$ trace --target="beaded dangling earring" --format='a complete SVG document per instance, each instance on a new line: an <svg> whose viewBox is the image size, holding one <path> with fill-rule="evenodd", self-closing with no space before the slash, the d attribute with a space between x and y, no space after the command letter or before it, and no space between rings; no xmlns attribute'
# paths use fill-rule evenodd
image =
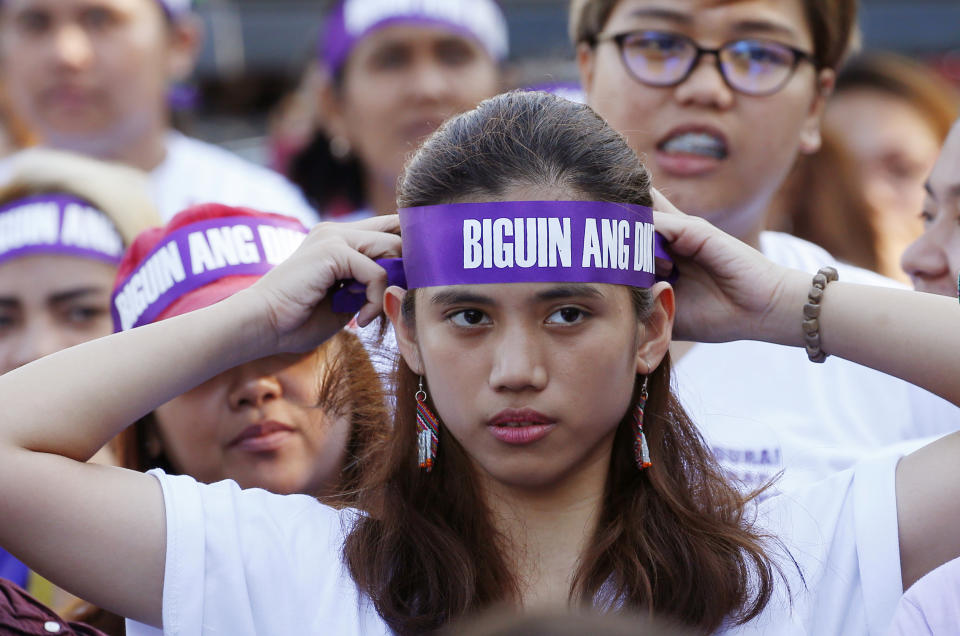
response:
<svg viewBox="0 0 960 636"><path fill-rule="evenodd" d="M647 440L643 430L644 413L648 397L647 388L648 376L645 376L643 382L639 398L634 410L634 428L635 438L634 442L635 458L638 467L641 471L652 466Z"/></svg>
<svg viewBox="0 0 960 636"><path fill-rule="evenodd" d="M415 396L417 403L418 459L420 468L427 472L431 472L437 451L439 426L436 416L431 412L426 404L427 395L424 388L422 375L419 379L419 386Z"/></svg>

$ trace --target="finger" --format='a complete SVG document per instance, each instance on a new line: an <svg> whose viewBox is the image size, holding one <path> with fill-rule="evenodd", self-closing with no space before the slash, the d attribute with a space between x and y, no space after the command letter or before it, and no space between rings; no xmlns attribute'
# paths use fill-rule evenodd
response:
<svg viewBox="0 0 960 636"><path fill-rule="evenodd" d="M365 294L367 301L357 314L359 326L365 326L378 315L382 312L382 303L383 295L387 285L387 275L386 270L368 257L356 251L346 250L341 256L342 260L338 259L341 271L336 274L339 279L350 278L365 286Z"/></svg>
<svg viewBox="0 0 960 636"><path fill-rule="evenodd" d="M673 213L655 209L653 213L654 217L654 226L657 232L669 243L673 243L682 233L685 226L685 220L681 217Z"/></svg>
<svg viewBox="0 0 960 636"><path fill-rule="evenodd" d="M653 208L658 211L675 215L687 216L675 206L656 188L652 188L650 189L653 200Z"/></svg>
<svg viewBox="0 0 960 636"><path fill-rule="evenodd" d="M402 249L402 241L398 235L377 231L354 229L341 229L335 235L354 250L372 259L394 257L400 257Z"/></svg>
<svg viewBox="0 0 960 636"><path fill-rule="evenodd" d="M395 234L400 234L400 229L399 216L396 214L384 215L375 216L345 225L350 225L357 229Z"/></svg>

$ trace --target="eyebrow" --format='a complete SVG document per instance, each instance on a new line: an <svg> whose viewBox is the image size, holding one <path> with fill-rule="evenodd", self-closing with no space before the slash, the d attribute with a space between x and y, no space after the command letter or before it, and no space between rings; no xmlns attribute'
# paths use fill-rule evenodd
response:
<svg viewBox="0 0 960 636"><path fill-rule="evenodd" d="M54 293L48 296L47 303L53 305L65 303L88 295L107 292L104 288L92 286L73 289Z"/></svg>
<svg viewBox="0 0 960 636"><path fill-rule="evenodd" d="M743 20L734 24L731 28L732 32L738 34L760 34L783 35L793 37L797 36L796 31L790 27L780 23L763 20ZM664 7L650 7L648 8L639 8L630 13L630 17L659 19L686 26L693 24L693 15Z"/></svg>
<svg viewBox="0 0 960 636"><path fill-rule="evenodd" d="M442 291L433 295L430 300L431 304L443 306L444 305L467 304L484 305L491 306L496 303L492 298L472 292L460 291L450 290L452 291Z"/></svg>
<svg viewBox="0 0 960 636"><path fill-rule="evenodd" d="M780 23L763 20L746 20L734 24L731 30L735 33L742 34L760 34L781 35L795 38L798 34L795 30L788 26Z"/></svg>
<svg viewBox="0 0 960 636"><path fill-rule="evenodd" d="M651 7L649 8L638 8L630 13L630 17L649 18L660 19L686 25L691 24L693 20L692 15L663 7Z"/></svg>
<svg viewBox="0 0 960 636"><path fill-rule="evenodd" d="M604 294L594 286L586 283L559 284L536 294L535 299L539 302L581 297L603 298ZM440 306L464 304L492 306L497 303L493 298L470 291L458 291L452 290L439 292L432 296L430 300L431 304Z"/></svg>
<svg viewBox="0 0 960 636"><path fill-rule="evenodd" d="M600 290L589 284L581 283L579 284L567 284L554 287L537 294L537 300L544 301L581 297L603 298L603 294Z"/></svg>

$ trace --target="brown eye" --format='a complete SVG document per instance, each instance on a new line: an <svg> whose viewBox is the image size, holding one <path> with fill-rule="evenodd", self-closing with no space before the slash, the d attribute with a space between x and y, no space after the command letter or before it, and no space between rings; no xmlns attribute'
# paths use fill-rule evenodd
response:
<svg viewBox="0 0 960 636"><path fill-rule="evenodd" d="M396 44L391 44L381 48L374 53L370 59L370 66L375 70L381 70L385 71L402 69L411 63L411 54L408 47Z"/></svg>
<svg viewBox="0 0 960 636"><path fill-rule="evenodd" d="M443 64L449 66L461 66L473 61L475 54L474 50L464 41L457 39L450 39L437 43L434 50L437 60Z"/></svg>
<svg viewBox="0 0 960 636"><path fill-rule="evenodd" d="M488 324L490 321L488 316L482 311L474 309L468 309L459 311L449 316L449 320L455 325L462 327L470 327Z"/></svg>
<svg viewBox="0 0 960 636"><path fill-rule="evenodd" d="M586 312L576 307L564 307L554 312L548 317L546 322L550 324L570 325L582 322L587 316Z"/></svg>
<svg viewBox="0 0 960 636"><path fill-rule="evenodd" d="M52 20L49 14L41 11L24 11L16 17L15 22L20 31L32 35L40 35L50 30L52 25Z"/></svg>

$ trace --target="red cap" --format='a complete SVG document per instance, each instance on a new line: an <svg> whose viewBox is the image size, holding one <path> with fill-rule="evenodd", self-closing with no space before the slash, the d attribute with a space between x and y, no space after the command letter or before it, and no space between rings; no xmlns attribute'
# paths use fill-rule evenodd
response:
<svg viewBox="0 0 960 636"><path fill-rule="evenodd" d="M246 217L281 220L287 222L297 220L284 215L258 211L250 208L236 207L213 203L194 205L177 214L163 227L149 229L139 234L124 254L114 284L114 293L118 291L119 286L137 269L154 248L169 235L184 227L198 222L227 217ZM181 296L167 307L153 322L180 315L212 305L250 286L261 277L256 275L227 275L206 285L193 290Z"/></svg>

